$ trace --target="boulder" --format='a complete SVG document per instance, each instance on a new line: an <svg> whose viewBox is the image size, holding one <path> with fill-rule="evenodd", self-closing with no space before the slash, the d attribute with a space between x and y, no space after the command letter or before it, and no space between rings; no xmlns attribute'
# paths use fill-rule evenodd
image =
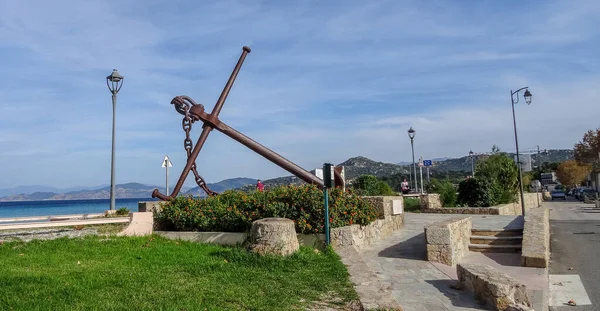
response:
<svg viewBox="0 0 600 311"><path fill-rule="evenodd" d="M299 245L295 229L295 225L292 220L284 218L264 218L253 222L249 238L249 244L248 248L251 252L255 252L262 255L269 254L286 256L295 252L299 249Z"/></svg>

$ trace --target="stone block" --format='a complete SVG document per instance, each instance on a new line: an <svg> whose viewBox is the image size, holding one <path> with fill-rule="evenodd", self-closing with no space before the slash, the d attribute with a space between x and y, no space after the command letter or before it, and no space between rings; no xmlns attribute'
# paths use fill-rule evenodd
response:
<svg viewBox="0 0 600 311"><path fill-rule="evenodd" d="M149 212L130 212L129 216L130 220L129 225L118 234L120 236L138 236L151 235L153 232L153 213Z"/></svg>
<svg viewBox="0 0 600 311"><path fill-rule="evenodd" d="M435 224L428 226L424 228L427 244L447 245L451 245L451 235L449 226L445 225L439 225L439 223L435 223Z"/></svg>
<svg viewBox="0 0 600 311"><path fill-rule="evenodd" d="M266 218L253 221L249 239L249 250L263 255L267 254L282 255L289 255L295 252L299 249L299 245L293 220L284 218Z"/></svg>
<svg viewBox="0 0 600 311"><path fill-rule="evenodd" d="M476 299L482 301L485 305L493 310L505 310L512 306L519 306L532 307L526 292L526 286L510 276L487 265L477 264L457 264L457 276L463 286L473 292Z"/></svg>
<svg viewBox="0 0 600 311"><path fill-rule="evenodd" d="M451 266L455 264L454 259L455 255L451 246L449 245L439 245L427 244L427 260L433 262L437 262L445 264Z"/></svg>
<svg viewBox="0 0 600 311"><path fill-rule="evenodd" d="M426 240L428 261L437 262L452 266L457 264L459 260L467 254L471 234L472 222L471 217L462 217L458 218L454 218L432 224L424 228Z"/></svg>

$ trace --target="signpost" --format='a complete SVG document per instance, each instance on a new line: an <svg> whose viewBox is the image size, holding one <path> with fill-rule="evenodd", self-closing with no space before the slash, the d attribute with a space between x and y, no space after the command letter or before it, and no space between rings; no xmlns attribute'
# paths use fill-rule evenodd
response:
<svg viewBox="0 0 600 311"><path fill-rule="evenodd" d="M323 166L323 179L324 185L323 189L324 195L324 217L325 235L326 245L330 245L330 236L329 219L328 196L328 188L331 188L333 185L332 180L333 176L333 165L330 163L325 163Z"/></svg>
<svg viewBox="0 0 600 311"><path fill-rule="evenodd" d="M421 156L419 159L418 167L419 165L420 176L421 190L421 194L423 194L424 193L423 188L423 180L422 167L424 166L423 159Z"/></svg>
<svg viewBox="0 0 600 311"><path fill-rule="evenodd" d="M430 182L430 174L429 167L433 165L433 164L432 160L424 160L423 163L424 167L425 166L427 170L427 180L429 184Z"/></svg>
<svg viewBox="0 0 600 311"><path fill-rule="evenodd" d="M166 191L167 195L169 193L168 178L168 169L173 166L172 163L169 158L168 155L165 155L165 156L162 163L162 168L163 166L166 170Z"/></svg>

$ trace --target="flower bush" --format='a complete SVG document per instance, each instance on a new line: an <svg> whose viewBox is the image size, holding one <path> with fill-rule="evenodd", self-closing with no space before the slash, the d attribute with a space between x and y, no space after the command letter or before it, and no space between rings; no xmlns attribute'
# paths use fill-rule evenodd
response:
<svg viewBox="0 0 600 311"><path fill-rule="evenodd" d="M296 186L278 187L268 191L247 193L235 190L228 190L217 196L200 199L180 196L164 204L162 211L156 214L155 219L162 230L193 231L245 232L250 229L252 222L258 219L272 217L283 217L295 221L297 233L315 233L324 232L324 192L313 185ZM340 189L331 189L328 194L329 200L330 224L332 228L354 224L367 225L376 219L376 212L370 204L351 191L344 192Z"/></svg>

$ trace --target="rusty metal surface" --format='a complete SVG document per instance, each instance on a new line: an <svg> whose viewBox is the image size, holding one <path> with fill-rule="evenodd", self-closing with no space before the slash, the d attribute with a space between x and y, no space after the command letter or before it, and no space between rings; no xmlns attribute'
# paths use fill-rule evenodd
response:
<svg viewBox="0 0 600 311"><path fill-rule="evenodd" d="M173 98L171 102L178 113L183 114L182 127L187 136L184 140L184 147L186 151L188 159L175 187L170 195L160 193L158 189L155 189L152 194L152 198L158 198L162 200L170 200L178 195L190 171L194 174L196 183L210 196L218 194L209 189L204 179L198 174L195 161L207 138L210 132L215 129L235 140L257 153L306 182L317 185L319 188L323 188L323 181L318 177L238 131L219 120L218 116L246 57L250 51L250 47L244 46L242 53L233 71L211 113L207 115L203 105L195 103L193 99L184 95ZM202 131L195 145L190 138L190 133L192 128L192 124L197 121L203 121ZM336 186L344 186L344 181L340 174L341 169L335 169L334 172Z"/></svg>

